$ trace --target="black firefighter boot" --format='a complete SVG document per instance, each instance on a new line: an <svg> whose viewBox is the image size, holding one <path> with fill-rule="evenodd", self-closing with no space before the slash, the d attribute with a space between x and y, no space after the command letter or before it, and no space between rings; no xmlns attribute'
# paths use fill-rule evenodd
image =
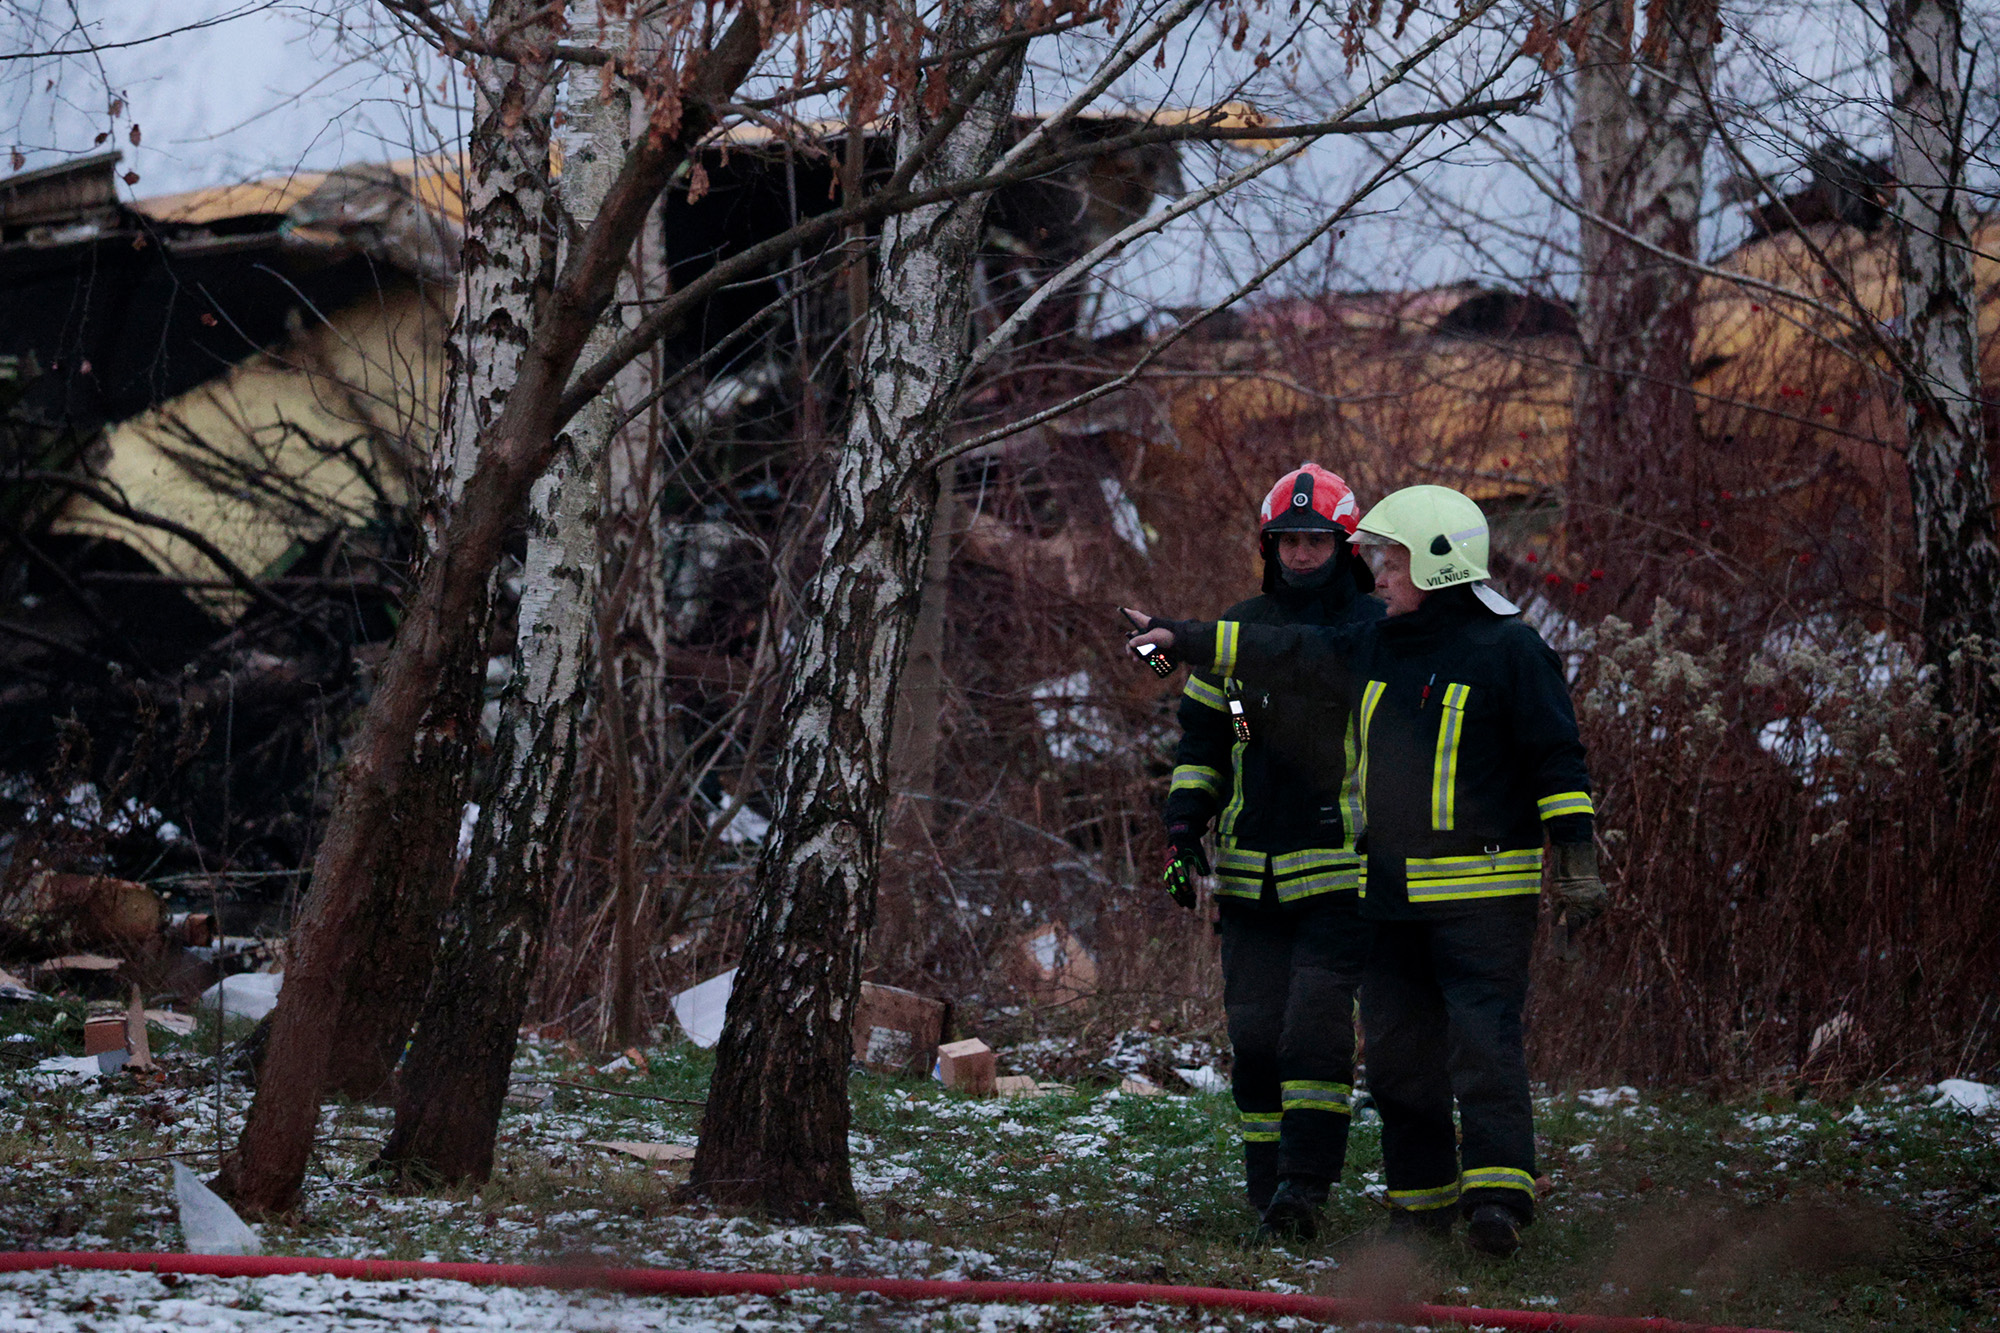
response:
<svg viewBox="0 0 2000 1333"><path fill-rule="evenodd" d="M1329 1193L1328 1182L1311 1177L1286 1176L1279 1183L1257 1231L1258 1239L1269 1241L1312 1241L1318 1237L1320 1211Z"/></svg>
<svg viewBox="0 0 2000 1333"><path fill-rule="evenodd" d="M1467 1243L1478 1253L1496 1259L1511 1258L1520 1248L1520 1220L1513 1211L1499 1204L1482 1204L1473 1208L1468 1219Z"/></svg>
<svg viewBox="0 0 2000 1333"><path fill-rule="evenodd" d="M1277 1142L1245 1141L1243 1145L1246 1191L1248 1201L1260 1216L1269 1208L1278 1185L1278 1146Z"/></svg>

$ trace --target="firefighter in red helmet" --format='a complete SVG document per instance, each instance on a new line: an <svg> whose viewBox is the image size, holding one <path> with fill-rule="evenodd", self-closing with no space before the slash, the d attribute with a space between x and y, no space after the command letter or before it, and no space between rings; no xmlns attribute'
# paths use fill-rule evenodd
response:
<svg viewBox="0 0 2000 1333"><path fill-rule="evenodd" d="M1352 719L1346 701L1326 692L1307 694L1248 687L1224 672L1190 673L1178 710L1183 732L1164 815L1170 846L1165 874L1167 889L1183 907L1194 906L1193 875L1213 873L1247 1191L1265 1237L1310 1239L1316 1232L1319 1211L1344 1165L1355 1054L1352 1013L1370 936L1355 906L1362 867L1355 848L1360 810ZM1263 591L1224 614L1232 622L1314 626L1356 625L1382 616L1368 568L1349 548L1360 507L1340 476L1305 462L1273 485L1261 508ZM1202 844L1212 823L1213 860Z"/></svg>

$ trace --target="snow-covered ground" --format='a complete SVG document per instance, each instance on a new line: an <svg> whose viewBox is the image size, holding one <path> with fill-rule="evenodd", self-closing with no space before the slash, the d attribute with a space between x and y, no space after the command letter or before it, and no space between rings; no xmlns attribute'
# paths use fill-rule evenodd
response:
<svg viewBox="0 0 2000 1333"><path fill-rule="evenodd" d="M1189 1281L1280 1290L1325 1290L1345 1256L1247 1256L1236 1247L1235 1132L1226 1095L1129 1096L1098 1086L1036 1100L967 1100L928 1084L855 1075L854 1177L872 1226L772 1224L674 1205L679 1172L587 1145L591 1139L694 1143L694 1108L559 1089L538 1108L509 1108L502 1123L495 1181L482 1191L404 1195L364 1169L393 1117L385 1107L329 1106L297 1219L256 1228L269 1253L957 1279ZM1045 1329L1245 1327L1247 1320L1181 1311L918 1305L816 1294L700 1300L481 1287L437 1281L368 1282L306 1277L221 1280L71 1270L0 1275L0 1327L77 1333L170 1328L371 1329ZM213 1148L238 1134L249 1086L184 1048L168 1055L165 1079L34 1073L30 1057L0 1072L0 1249L182 1250L169 1154L210 1175ZM1757 1205L1803 1171L1842 1165L1865 1196L1931 1211L1937 1180L1911 1158L2000 1143L2000 1104L1983 1084L1874 1090L1863 1100L1704 1113L1721 1144L1671 1188L1706 1187ZM1540 1099L1554 1206L1577 1218L1620 1206L1613 1169L1647 1140L1688 1139L1687 1107L1625 1086ZM655 1095L698 1097L703 1058L684 1045L654 1055L654 1069L597 1074L560 1045L525 1042L516 1069L520 1080L591 1079ZM1110 1040L1107 1073L1146 1062L1206 1069L1214 1051L1198 1042L1131 1032ZM1376 1123L1360 1118L1343 1228L1380 1225ZM1001 1053L1004 1065L1033 1069L1064 1054L1053 1038ZM1933 1205L1955 1213L1989 1204L1970 1183ZM1574 1309L1543 1285L1513 1302Z"/></svg>

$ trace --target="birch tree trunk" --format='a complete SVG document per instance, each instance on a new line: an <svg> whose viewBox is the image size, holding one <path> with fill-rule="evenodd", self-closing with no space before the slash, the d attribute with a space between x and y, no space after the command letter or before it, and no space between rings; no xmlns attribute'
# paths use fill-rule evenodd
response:
<svg viewBox="0 0 2000 1333"><path fill-rule="evenodd" d="M478 440L475 463L438 546L411 595L370 704L337 782L333 812L321 839L299 937L303 966L295 964L273 1023L272 1051L238 1146L217 1181L241 1212L256 1216L289 1211L297 1202L327 1074L326 1051L358 939L378 924L368 916L372 848L397 812L415 736L452 663L478 629L479 613L505 537L557 448L556 425L583 347L599 326L631 248L662 188L706 133L761 54L767 34L762 10L738 11L712 47L690 54L671 103L653 107L655 132L642 136L620 169L595 225L565 262L536 319L503 408Z"/></svg>
<svg viewBox="0 0 2000 1333"><path fill-rule="evenodd" d="M323 1088L371 1098L385 1086L416 1015L452 880L460 815L476 745L491 604L488 567L465 620L438 657L436 681L410 739L406 758L381 791L380 818L352 843L354 885L348 894L330 893L319 867L293 933L286 979L241 1149L225 1157L216 1187L251 1212L286 1211L295 1202L314 1133ZM459 310L447 348L450 390L425 511L426 564L434 566L448 557L444 535L477 458L477 440L501 416L553 270L548 208L549 69L488 59L478 62L466 192L467 240ZM534 0L509 0L494 7L495 19L508 23L533 15Z"/></svg>
<svg viewBox="0 0 2000 1333"><path fill-rule="evenodd" d="M1716 12L1711 0L1669 0L1645 7L1649 25L1643 40L1633 26L1634 6L1608 3L1595 9L1579 59L1572 143L1579 175L1581 274L1578 320L1581 348L1566 495L1568 537L1580 563L1606 568L1619 607L1646 607L1679 566L1683 542L1673 532L1692 523L1705 489L1691 372L1697 278L1691 269L1666 256L1697 257L1704 152L1711 130L1701 93L1712 78Z"/></svg>
<svg viewBox="0 0 2000 1333"><path fill-rule="evenodd" d="M939 486L935 461L958 403L954 387L964 364L975 254L986 200L982 197L892 218L884 227L852 419L836 460L818 571L807 586L783 713L784 739L774 780L781 806L757 868L757 899L720 1043L689 1190L697 1196L785 1215L858 1218L848 1155L847 1075L861 951L872 919L898 682L921 588ZM918 177L918 189L983 172L1004 148L1021 65L1018 49L1000 77L974 90L971 60L948 66L946 89L966 114ZM975 47L1002 34L1009 6L994 0L970 0L943 22L939 49ZM938 117L914 102L903 111L897 154L906 158Z"/></svg>
<svg viewBox="0 0 2000 1333"><path fill-rule="evenodd" d="M400 1088L395 1124L381 1161L407 1174L453 1182L487 1180L519 1029L542 946L570 812L579 729L590 691L604 451L615 408L602 394L578 414L558 439L554 460L530 493L517 668L502 701L491 774L457 900L448 920ZM564 82L561 114L574 131L557 139L578 145L564 153L555 197L558 228L573 238L589 228L631 143L634 98L623 80L603 87L596 69L572 68ZM590 357L623 331L614 312L584 351ZM572 13L574 28L595 28L595 15Z"/></svg>
<svg viewBox="0 0 2000 1333"><path fill-rule="evenodd" d="M446 524L474 467L479 436L499 417L530 337L538 306L555 273L555 235L548 213L551 197L548 177L552 70L545 64L519 65L488 59L479 63L465 197L468 242L457 315L446 349L447 397L420 523L427 559L437 558ZM386 1090L419 1013L435 956L440 921L453 887L463 806L475 790L489 638L493 624L493 590L490 586L474 623L456 644L414 739L394 818L371 845L371 928L363 933L346 968L342 1016L331 1032L326 1081L332 1090L358 1100L373 1100ZM536 6L518 0L493 8L498 23L521 22Z"/></svg>
<svg viewBox="0 0 2000 1333"><path fill-rule="evenodd" d="M1906 467L1917 531L1924 632L1929 660L1942 669L1971 636L2000 639L2000 551L1996 551L1992 486L1982 420L1977 311L1964 183L1966 155L1961 9L1958 0L1891 0L1887 29L1893 72L1893 146L1906 359L1915 377L1904 385L1907 431ZM1984 683L1979 702L1986 711L2000 703L1993 684Z"/></svg>

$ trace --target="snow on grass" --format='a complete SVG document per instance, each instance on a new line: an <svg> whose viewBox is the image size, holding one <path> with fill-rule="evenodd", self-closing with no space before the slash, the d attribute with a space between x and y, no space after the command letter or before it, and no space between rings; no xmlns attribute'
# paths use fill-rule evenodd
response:
<svg viewBox="0 0 2000 1333"><path fill-rule="evenodd" d="M648 1053L649 1068L598 1073L583 1052L540 1040L522 1043L515 1076L555 1091L548 1103L503 1114L494 1181L479 1189L403 1194L366 1169L394 1117L386 1107L326 1107L299 1215L257 1227L266 1252L937 1278L1131 1281L1336 1292L1365 1276L1384 1219L1378 1124L1356 1118L1347 1179L1334 1195L1321 1248L1245 1248L1235 1119L1226 1095L1121 1096L1072 1072L1213 1058L1192 1039L1133 1032L1088 1049L1042 1035L1000 1056L1018 1066L1065 1060L1077 1087L1037 1098L972 1100L925 1081L852 1074L852 1170L870 1225L800 1225L721 1215L675 1201L685 1171L583 1146L591 1138L695 1143L698 1106L596 1095L552 1084L556 1078L700 1103L711 1057L684 1044ZM1420 1256L1410 1295L1454 1303L1592 1308L1605 1270L1666 1248L1646 1230L1662 1212L1764 1227L1793 1204L1887 1210L1974 1242L1999 1220L2000 1125L1962 1110L1939 1086L1878 1088L1840 1101L1768 1096L1723 1101L1623 1085L1537 1097L1539 1152L1552 1189L1521 1261L1495 1269L1450 1243ZM32 1273L0 1279L0 1329L484 1327L504 1320L523 1328L1238 1328L1241 1319L1170 1312L897 1305L826 1297L697 1301L294 1278L168 1286L154 1277ZM180 1250L167 1153L208 1153L237 1136L251 1089L241 1072L214 1081L211 1026L187 1040L159 1038L165 1077L149 1081L127 1074L52 1088L33 1084L32 1063L77 1048L82 1012L0 1008L0 1248ZM1835 1281L1806 1264L1746 1285L1721 1268L1727 1247L1677 1266L1670 1286L1620 1273L1613 1287L1625 1311L1778 1326L1865 1328L1865 1318L1940 1308L1866 1270L1837 1290L1853 1321L1779 1318ZM213 1156L183 1158L207 1176Z"/></svg>

